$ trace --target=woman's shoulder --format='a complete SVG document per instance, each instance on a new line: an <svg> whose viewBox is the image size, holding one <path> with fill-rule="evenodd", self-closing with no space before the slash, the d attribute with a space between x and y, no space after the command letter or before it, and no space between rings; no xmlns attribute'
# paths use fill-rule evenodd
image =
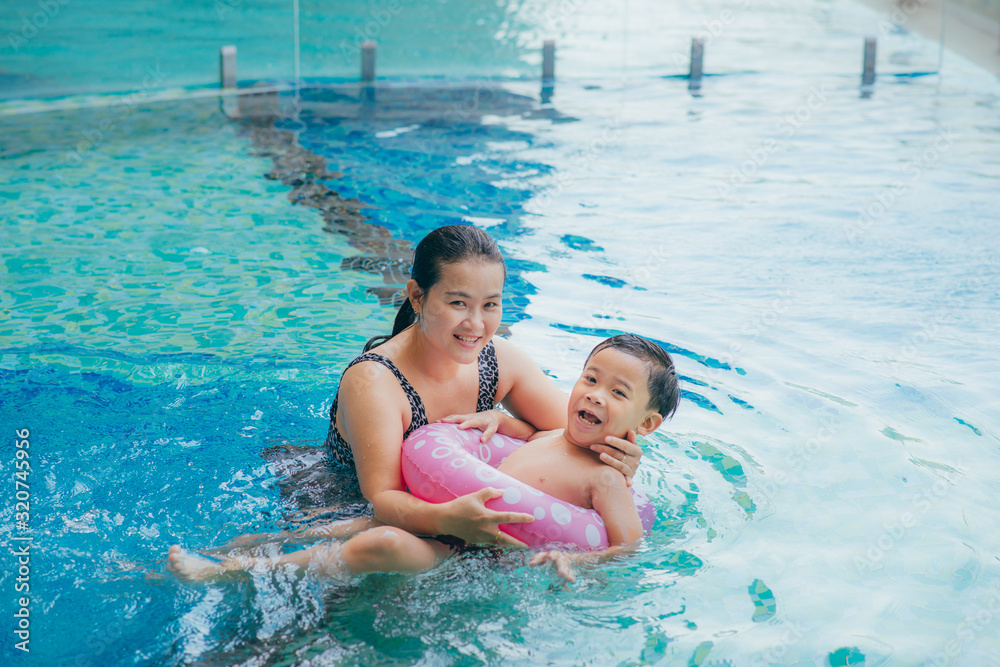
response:
<svg viewBox="0 0 1000 667"><path fill-rule="evenodd" d="M382 393L388 388L399 383L390 364L392 364L388 357L377 353L367 353L355 359L343 373L340 383L339 394L376 393Z"/></svg>
<svg viewBox="0 0 1000 667"><path fill-rule="evenodd" d="M495 335L491 340L494 349L499 362L509 361L508 360L516 362L523 359L527 359L527 355L508 339Z"/></svg>
<svg viewBox="0 0 1000 667"><path fill-rule="evenodd" d="M390 424L400 424L401 429L412 413L412 407L409 398L400 383L391 370L375 360L362 360L352 366L344 372L338 391L338 425L346 441L351 442L352 438L366 439L364 428L380 429ZM373 420L379 424L373 426Z"/></svg>
<svg viewBox="0 0 1000 667"><path fill-rule="evenodd" d="M344 377L371 374L380 374L384 372L393 375L392 371L396 366L395 360L399 354L399 341L395 339L389 339L355 357L348 365L344 372Z"/></svg>
<svg viewBox="0 0 1000 667"><path fill-rule="evenodd" d="M533 377L541 372L537 365L531 357L508 339L494 336L493 341L498 365L502 379L510 379L526 377Z"/></svg>

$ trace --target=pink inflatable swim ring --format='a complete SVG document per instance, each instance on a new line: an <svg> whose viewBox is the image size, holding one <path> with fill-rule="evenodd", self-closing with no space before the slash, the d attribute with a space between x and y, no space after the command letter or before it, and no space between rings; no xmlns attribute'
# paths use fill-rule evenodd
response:
<svg viewBox="0 0 1000 667"><path fill-rule="evenodd" d="M496 469L524 441L496 434L486 443L479 442L483 432L475 429L460 430L456 425L436 423L417 428L404 442L402 448L402 474L410 493L423 500L434 503L443 503L490 486L504 491L504 495L487 502L486 506L493 510L522 512L535 516L535 522L523 524L502 524L499 529L531 546L562 544L585 550L608 548L609 543L602 519L595 510L582 508L557 499ZM633 498L647 536L655 520L655 510L645 493L633 486Z"/></svg>

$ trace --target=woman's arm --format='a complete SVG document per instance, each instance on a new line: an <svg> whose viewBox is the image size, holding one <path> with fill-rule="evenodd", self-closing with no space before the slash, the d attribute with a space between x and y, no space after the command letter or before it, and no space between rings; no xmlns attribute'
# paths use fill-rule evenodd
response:
<svg viewBox="0 0 1000 667"><path fill-rule="evenodd" d="M485 501L503 494L501 490L487 489L440 504L427 503L406 493L401 470L401 446L404 430L404 419L410 410L409 403L391 372L375 362L363 362L352 367L344 374L340 387L337 422L352 450L362 493L372 503L376 518L385 523L419 535L450 534L472 543L500 542L517 545L523 544L504 533L497 538L499 524L530 522L535 518L528 514L509 512L496 512L485 507Z"/></svg>
<svg viewBox="0 0 1000 667"><path fill-rule="evenodd" d="M568 403L568 396L522 351L505 339L495 336L493 340L496 351L500 373L500 386L498 392L498 399L515 418L529 423L539 430L552 430L565 428Z"/></svg>

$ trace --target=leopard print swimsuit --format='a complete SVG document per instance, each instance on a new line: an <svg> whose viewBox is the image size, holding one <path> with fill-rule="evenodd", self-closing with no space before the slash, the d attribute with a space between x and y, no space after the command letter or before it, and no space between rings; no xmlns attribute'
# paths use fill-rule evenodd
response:
<svg viewBox="0 0 1000 667"><path fill-rule="evenodd" d="M499 379L497 359L494 345L491 340L484 348L478 357L479 385L477 411L486 411L494 408ZM428 423L424 406L420 396L391 360L379 354L368 352L354 359L347 368L364 361L374 361L388 368L396 378L408 398L411 408L411 424L404 434L404 440L414 430ZM340 389L333 402L330 412L330 424L325 446L333 458L341 464L354 468L354 457L350 446L341 436L336 425L336 416Z"/></svg>

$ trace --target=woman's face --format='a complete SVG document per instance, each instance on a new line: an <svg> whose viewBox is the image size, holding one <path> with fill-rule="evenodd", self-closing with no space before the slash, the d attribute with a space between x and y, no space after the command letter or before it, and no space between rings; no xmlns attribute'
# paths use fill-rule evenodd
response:
<svg viewBox="0 0 1000 667"><path fill-rule="evenodd" d="M440 280L422 298L415 282L411 280L407 287L415 310L419 312L418 328L432 343L460 364L473 363L497 330L502 316L502 291L504 280L503 266L498 263L472 259L449 264L442 267Z"/></svg>

